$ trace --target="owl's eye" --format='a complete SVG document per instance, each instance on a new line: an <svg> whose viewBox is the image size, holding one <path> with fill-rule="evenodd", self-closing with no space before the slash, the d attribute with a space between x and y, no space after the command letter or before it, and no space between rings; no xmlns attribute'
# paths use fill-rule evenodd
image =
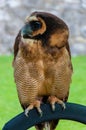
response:
<svg viewBox="0 0 86 130"><path fill-rule="evenodd" d="M34 32L35 31L41 28L42 26L42 24L38 21L32 21L31 23L30 21L31 28Z"/></svg>

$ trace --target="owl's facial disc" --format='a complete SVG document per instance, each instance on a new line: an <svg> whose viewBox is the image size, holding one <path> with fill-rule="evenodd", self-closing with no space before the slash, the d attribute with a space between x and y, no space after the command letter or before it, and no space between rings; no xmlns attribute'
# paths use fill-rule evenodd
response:
<svg viewBox="0 0 86 130"><path fill-rule="evenodd" d="M38 21L32 21L30 22L25 24L23 28L21 30L21 36L22 34L23 38L27 38L26 39L31 37L32 39L33 35L33 34L36 30L37 31L41 28L42 24Z"/></svg>
<svg viewBox="0 0 86 130"><path fill-rule="evenodd" d="M28 39L33 38L36 36L41 35L45 32L46 28L45 22L41 19L40 18L36 18L36 16L30 16L32 17L28 17L26 20L26 23L25 24L21 30L21 35L24 39Z"/></svg>

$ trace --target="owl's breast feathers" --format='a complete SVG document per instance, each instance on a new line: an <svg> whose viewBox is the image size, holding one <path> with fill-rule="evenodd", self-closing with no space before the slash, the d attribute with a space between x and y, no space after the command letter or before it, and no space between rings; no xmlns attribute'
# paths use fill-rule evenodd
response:
<svg viewBox="0 0 86 130"><path fill-rule="evenodd" d="M24 43L20 43L18 53L14 62L14 75L17 87L18 93L20 100L21 104L28 104L28 102L33 102L33 101L36 97L37 96L47 96L53 93L55 95L59 98L62 99L66 97L67 97L69 87L71 80L72 69L71 68L71 63L69 54L65 46L59 49L56 47L43 47L41 42L39 41L29 40L29 43L25 44Z"/></svg>

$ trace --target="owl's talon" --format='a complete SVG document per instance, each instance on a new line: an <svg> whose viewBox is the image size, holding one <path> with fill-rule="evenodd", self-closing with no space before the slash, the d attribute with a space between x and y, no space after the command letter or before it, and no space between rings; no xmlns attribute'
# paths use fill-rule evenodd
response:
<svg viewBox="0 0 86 130"><path fill-rule="evenodd" d="M28 118L29 111L33 109L34 108L33 104L30 104L25 110L25 114Z"/></svg>
<svg viewBox="0 0 86 130"><path fill-rule="evenodd" d="M53 111L55 111L55 104L51 104L52 110Z"/></svg>
<svg viewBox="0 0 86 130"><path fill-rule="evenodd" d="M57 96L49 96L48 100L50 103L53 111L55 111L55 103L56 103L60 104L63 110L66 109L66 106L64 102L56 97Z"/></svg>
<svg viewBox="0 0 86 130"><path fill-rule="evenodd" d="M34 108L36 108L38 112L40 115L41 117L43 114L43 113L40 107L41 102L38 100L36 100L28 106L25 111L25 114L28 118L28 115L29 111L33 109Z"/></svg>
<svg viewBox="0 0 86 130"><path fill-rule="evenodd" d="M37 107L38 112L40 115L41 118L43 114L43 113L40 107Z"/></svg>
<svg viewBox="0 0 86 130"><path fill-rule="evenodd" d="M25 112L26 117L28 117L29 111L30 110L26 109Z"/></svg>
<svg viewBox="0 0 86 130"><path fill-rule="evenodd" d="M66 106L64 102L61 104L63 110L67 109L66 108Z"/></svg>
<svg viewBox="0 0 86 130"><path fill-rule="evenodd" d="M41 118L43 116L43 112L42 112L39 113Z"/></svg>

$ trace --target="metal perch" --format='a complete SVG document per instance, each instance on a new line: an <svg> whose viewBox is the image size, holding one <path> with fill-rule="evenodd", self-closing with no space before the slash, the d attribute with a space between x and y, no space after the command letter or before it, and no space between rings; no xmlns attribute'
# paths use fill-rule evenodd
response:
<svg viewBox="0 0 86 130"><path fill-rule="evenodd" d="M27 118L24 113L25 112L21 113L9 121L5 124L2 130L26 130L31 127L35 125L36 124L43 122L49 121L55 119L60 119L71 120L83 123L84 124L86 124L86 106L81 105L72 103L66 103L66 109L64 110L62 110L61 106L58 104L56 104L56 108L54 112L52 110L50 104L43 104L42 103L41 108L43 112L43 116L41 118L40 116L36 109L35 108L29 112L29 114Z"/></svg>

